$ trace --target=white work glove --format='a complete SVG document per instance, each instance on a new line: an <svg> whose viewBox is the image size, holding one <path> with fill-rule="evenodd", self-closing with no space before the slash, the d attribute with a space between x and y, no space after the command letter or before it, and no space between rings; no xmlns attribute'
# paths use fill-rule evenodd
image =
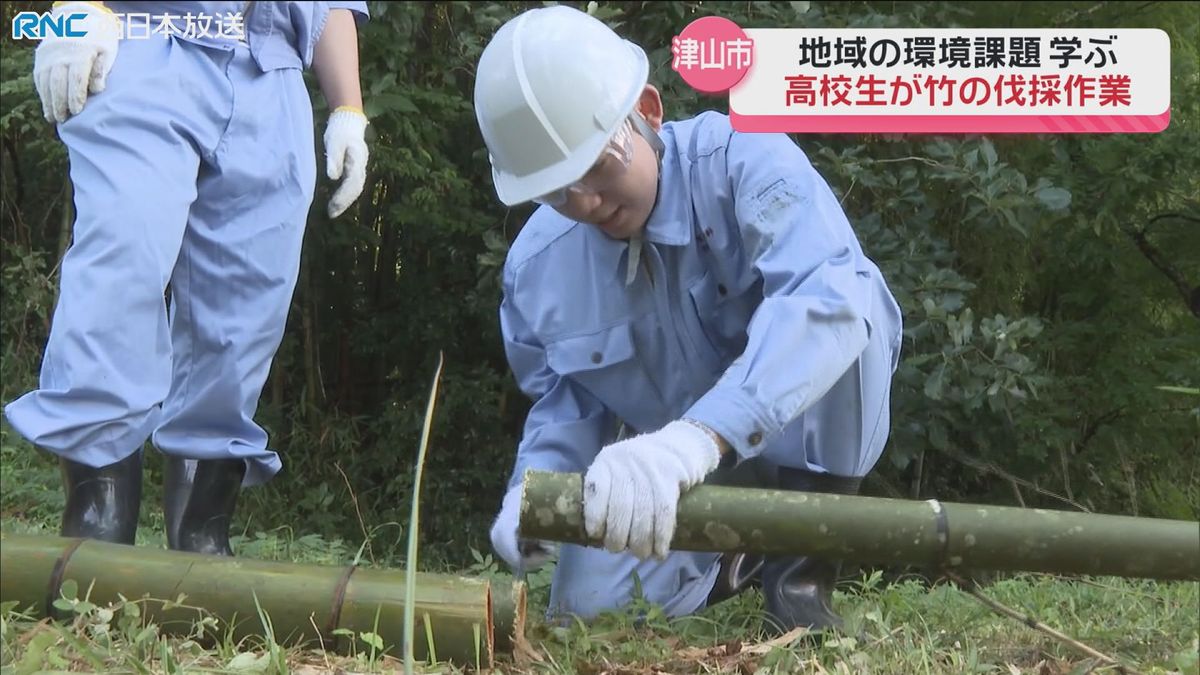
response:
<svg viewBox="0 0 1200 675"><path fill-rule="evenodd" d="M518 537L521 485L510 488L504 498L501 510L491 529L490 535L493 547L497 553L518 575L536 570L545 564L555 552L555 547L549 542Z"/></svg>
<svg viewBox="0 0 1200 675"><path fill-rule="evenodd" d="M35 50L33 76L35 87L42 104L44 117L49 122L60 123L81 112L89 94L95 94L103 91L117 52L121 31L120 21L113 12L89 2L68 2L53 8L51 14L55 17L83 13L86 18L72 22L71 27L84 30L86 34L80 37L45 36Z"/></svg>
<svg viewBox="0 0 1200 675"><path fill-rule="evenodd" d="M345 211L360 195L364 187L369 153L364 134L369 121L361 110L347 106L338 108L330 115L324 136L324 142L328 177L334 181L344 178L330 199L328 206L329 217L335 218Z"/></svg>
<svg viewBox="0 0 1200 675"><path fill-rule="evenodd" d="M584 516L586 533L593 539L603 539L605 549L611 552L629 551L643 561L652 555L661 560L666 558L675 529L677 504L681 493L703 481L720 463L720 450L714 437L698 426L684 421L674 421L658 431L617 442L601 450L584 477Z"/></svg>

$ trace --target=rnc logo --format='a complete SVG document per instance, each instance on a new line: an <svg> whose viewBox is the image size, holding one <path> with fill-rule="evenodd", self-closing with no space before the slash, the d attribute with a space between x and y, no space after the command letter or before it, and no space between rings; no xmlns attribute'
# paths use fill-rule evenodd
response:
<svg viewBox="0 0 1200 675"><path fill-rule="evenodd" d="M55 17L48 13L40 13L29 11L17 13L12 22L12 38L40 40L50 35L60 37L82 37L88 34L86 30L74 27L73 22L83 20L88 16L83 13L66 14Z"/></svg>

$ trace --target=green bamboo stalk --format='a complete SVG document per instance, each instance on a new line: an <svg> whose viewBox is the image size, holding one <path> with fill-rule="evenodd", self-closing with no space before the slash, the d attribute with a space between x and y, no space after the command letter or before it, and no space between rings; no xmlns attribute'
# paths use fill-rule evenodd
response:
<svg viewBox="0 0 1200 675"><path fill-rule="evenodd" d="M499 581L492 581L493 620L497 654L513 652L518 636L524 636L527 610L526 602L527 596L527 586L523 581L515 580L510 583Z"/></svg>
<svg viewBox="0 0 1200 675"><path fill-rule="evenodd" d="M673 547L678 550L824 556L864 563L925 565L940 568L966 568L1200 581L1200 522L1009 507L755 489L702 484L686 492L679 501ZM520 536L600 547L601 542L589 540L583 525L582 474L529 471L525 473L520 518Z"/></svg>
<svg viewBox="0 0 1200 675"><path fill-rule="evenodd" d="M51 616L50 602L57 597L63 580L74 579L81 598L93 584L89 601L102 605L125 598L132 600L146 599L142 610L168 634L187 634L201 615L197 607L218 618L224 628L232 625L235 639L265 634L256 610L256 599L271 620L274 637L278 644L314 646L322 638L331 651L347 653L353 641L348 637L333 638L334 629L348 629L355 634L375 632L394 656L402 652L406 570L341 567L204 555L51 536L4 534L0 538L0 602L17 601L20 609L30 609L36 616ZM481 667L494 665L495 647L491 584L488 580L432 573L417 573L413 612L418 617L428 616L438 658L474 668L478 652ZM414 657L426 661L429 652L425 636L413 640ZM169 605L181 594L186 595L182 607ZM505 591L524 593L524 587Z"/></svg>

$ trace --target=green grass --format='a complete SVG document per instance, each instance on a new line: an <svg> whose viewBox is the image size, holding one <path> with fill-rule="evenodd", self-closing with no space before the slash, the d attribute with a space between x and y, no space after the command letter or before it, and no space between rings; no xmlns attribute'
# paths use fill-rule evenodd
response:
<svg viewBox="0 0 1200 675"><path fill-rule="evenodd" d="M547 601L552 564L529 576L529 650L500 655L497 673L627 673L880 673L1029 673L1039 675L1119 671L1017 620L1000 616L954 585L867 570L844 579L834 599L846 622L846 633L822 642L804 639L774 646L759 632L762 598L753 591L688 617L670 620L655 607L637 601L625 611L607 614L591 624L550 625L541 620ZM196 622L190 635L165 634L147 620L140 600L100 608L86 601L86 589L67 589L58 605L74 619L58 623L38 620L10 604L0 606L0 671L17 674L53 671L160 673L207 672L245 673L403 672L403 652L395 645L384 645L374 633L353 634L349 653L335 654L278 644L269 636L237 642L214 616ZM1200 675L1200 584L1111 578L1068 579L1024 574L993 578L982 588L984 594L1142 672ZM62 499L52 462L0 442L0 529L9 533L55 533ZM332 540L306 533L300 516L294 529L238 532L232 542L239 557L335 565L401 566L404 561L370 553L400 548L379 545L396 536L396 528L365 528L373 542ZM148 479L137 545L157 548L165 546L157 487ZM502 580L511 579L490 556L475 553L475 565L457 572ZM468 673L442 664L418 664L415 672ZM257 620L268 627L272 617L262 611ZM424 639L425 626L417 623L415 639Z"/></svg>
<svg viewBox="0 0 1200 675"><path fill-rule="evenodd" d="M1016 621L999 616L950 583L931 586L918 578L885 580L879 572L844 580L834 600L846 620L846 634L820 643L803 640L772 648L758 631L762 602L757 592L750 592L689 617L671 620L649 604L636 603L626 611L607 614L591 624L550 625L539 619L547 601L551 565L530 576L530 624L527 631L533 654L501 655L498 672L515 673L898 673L1034 673L1038 675L1118 671ZM352 653L339 655L281 645L268 638L233 643L214 617L197 622L191 635L165 635L144 620L138 601L100 608L78 599L85 591L73 588L59 606L75 613L73 622L39 622L11 606L0 607L0 662L5 673L81 670L96 672L400 672L404 655L372 634L357 635ZM1200 638L1200 584L1111 578L1063 579L1040 575L1017 575L988 583L983 593L1145 673L1200 673L1196 655ZM341 565L354 559L360 547L279 533L265 533L236 541L237 555ZM478 563L464 573L495 578L506 576L489 556L478 555ZM6 532L53 532L43 524L7 519L0 524ZM415 672L466 672L443 665L425 664Z"/></svg>

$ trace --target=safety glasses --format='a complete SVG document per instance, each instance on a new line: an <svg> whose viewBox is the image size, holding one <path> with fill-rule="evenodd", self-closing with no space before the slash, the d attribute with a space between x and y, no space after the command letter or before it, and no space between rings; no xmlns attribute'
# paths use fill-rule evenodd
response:
<svg viewBox="0 0 1200 675"><path fill-rule="evenodd" d="M583 178L565 187L534 199L536 203L556 207L566 204L572 194L586 195L599 193L617 181L626 171L631 164L633 151L634 124L632 118L626 118L605 146L598 160Z"/></svg>

